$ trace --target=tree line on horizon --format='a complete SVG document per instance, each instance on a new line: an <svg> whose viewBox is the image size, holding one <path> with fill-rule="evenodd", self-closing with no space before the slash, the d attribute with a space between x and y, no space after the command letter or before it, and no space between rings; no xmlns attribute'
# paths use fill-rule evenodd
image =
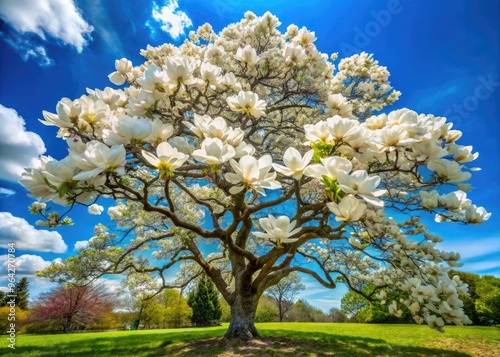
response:
<svg viewBox="0 0 500 357"><path fill-rule="evenodd" d="M129 296L120 300L102 285L72 286L60 286L42 294L34 301L28 305L29 289L29 280L23 277L15 286L16 319L21 332L31 333L72 332L84 330L140 329L172 328L192 326L210 326L230 321L230 306L220 297L211 280L202 275L187 294L174 289L169 289L149 298L145 289L140 293L133 288L145 286L133 279L127 281L137 285L125 285L123 292L129 287ZM386 304L399 297L397 292L387 289L387 303L371 302L353 290L348 291L342 298L340 308L333 307L327 312L313 306L305 299L296 299L297 295L306 288L297 274L293 274L268 290L257 306L255 322L348 322L371 323L414 323L410 311L402 311L401 316L397 317L389 313ZM451 271L449 275L457 275L469 285L469 295L460 296L464 303L464 310L475 325L489 325L500 324L500 278L488 275L482 276L467 272ZM6 331L10 309L7 293L0 291L0 329ZM369 296L371 285L357 287L365 294Z"/></svg>

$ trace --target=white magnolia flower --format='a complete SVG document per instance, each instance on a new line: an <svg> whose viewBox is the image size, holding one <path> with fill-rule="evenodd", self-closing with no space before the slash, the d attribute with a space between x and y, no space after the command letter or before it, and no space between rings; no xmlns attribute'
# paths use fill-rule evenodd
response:
<svg viewBox="0 0 500 357"><path fill-rule="evenodd" d="M110 121L111 129L107 129L103 130L103 140L108 145L124 145L136 142L140 142L147 138L151 134L152 128L150 120L146 118L142 118L126 116L112 117Z"/></svg>
<svg viewBox="0 0 500 357"><path fill-rule="evenodd" d="M397 147L411 144L415 142L415 139L408 137L408 133L403 126L397 125L387 126L375 132L376 134L374 141L380 147L381 151L394 151Z"/></svg>
<svg viewBox="0 0 500 357"><path fill-rule="evenodd" d="M166 179L174 175L174 170L182 166L185 161L190 157L185 154L180 152L175 148L174 148L167 142L162 142L157 146L156 150L157 156L143 150L142 153L143 156L149 164L153 166L159 170L159 175L161 179Z"/></svg>
<svg viewBox="0 0 500 357"><path fill-rule="evenodd" d="M424 318L428 325L428 326L441 332L444 332L443 326L444 328L444 322L442 318L435 315L428 315L424 317Z"/></svg>
<svg viewBox="0 0 500 357"><path fill-rule="evenodd" d="M313 32L308 30L304 27L302 27L298 32L297 36L294 40L302 45L306 46L313 43L316 39L314 30Z"/></svg>
<svg viewBox="0 0 500 357"><path fill-rule="evenodd" d="M198 160L206 163L210 165L217 165L226 162L231 159L235 156L235 150L231 145L225 144L218 138L206 138L201 144L201 149L196 150L192 152L192 157Z"/></svg>
<svg viewBox="0 0 500 357"><path fill-rule="evenodd" d="M337 180L338 175L339 171L343 171L348 174L352 169L352 163L347 159L336 156L321 159L321 164L314 164L307 167L304 171L304 175L315 178L320 180L326 177L333 180Z"/></svg>
<svg viewBox="0 0 500 357"><path fill-rule="evenodd" d="M374 130L381 129L385 127L388 119L387 114L381 114L377 116L372 116L367 119L364 124L368 129Z"/></svg>
<svg viewBox="0 0 500 357"><path fill-rule="evenodd" d="M225 141L231 132L227 125L226 121L221 117L217 117L213 119L207 115L202 115L194 114L194 125L188 121L183 121L182 123L187 126L190 131L191 131L200 138L217 138L223 141Z"/></svg>
<svg viewBox="0 0 500 357"><path fill-rule="evenodd" d="M170 139L169 138L168 142L172 147L177 149L178 151L187 155L190 156L195 149L195 147L189 143L187 139L183 137L175 137Z"/></svg>
<svg viewBox="0 0 500 357"><path fill-rule="evenodd" d="M235 154L234 158L240 158L244 156L250 155L251 157L255 152L256 150L254 146L245 142L241 142L240 144L235 147L233 146L235 150Z"/></svg>
<svg viewBox="0 0 500 357"><path fill-rule="evenodd" d="M477 207L476 205L472 204L466 208L465 213L465 220L467 223L476 224L480 224L489 219L492 213L488 213L484 208L485 207Z"/></svg>
<svg viewBox="0 0 500 357"><path fill-rule="evenodd" d="M264 189L276 189L281 188L281 183L275 180L276 176L276 172L270 173L269 172L272 166L272 157L269 155L265 155L258 160L251 156L244 156L237 162L234 160L230 160L230 165L236 173L227 173L225 176L226 180L234 184L240 184L237 186L233 187L229 190L231 194L236 194L247 188L253 189L264 196L266 196Z"/></svg>
<svg viewBox="0 0 500 357"><path fill-rule="evenodd" d="M242 90L241 85L237 80L234 74L235 73L229 72L222 76L220 80L220 84L226 86L230 88L234 88L236 90Z"/></svg>
<svg viewBox="0 0 500 357"><path fill-rule="evenodd" d="M73 163L83 171L73 177L76 180L86 180L95 177L104 172L108 173L115 172L119 175L125 175L125 168L124 170L126 152L123 145L113 145L111 148L101 142L95 141L91 141L86 144L86 150L80 155L74 155L72 159Z"/></svg>
<svg viewBox="0 0 500 357"><path fill-rule="evenodd" d="M476 159L480 155L477 152L473 154L472 151L473 147L471 146L464 146L453 144L451 144L448 149L451 154L453 154L453 158L456 162L461 163L465 163L470 162Z"/></svg>
<svg viewBox="0 0 500 357"><path fill-rule="evenodd" d="M276 242L277 247L281 247L281 243L292 243L298 240L298 238L289 238L294 235L300 231L300 227L295 229L296 223L298 222L294 221L290 222L289 217L285 216L280 216L277 218L269 214L267 218L260 218L259 221L260 226L266 231L266 233L260 232L253 232L254 235L258 237L268 239L272 241Z"/></svg>
<svg viewBox="0 0 500 357"><path fill-rule="evenodd" d="M127 73L129 73L132 69L132 62L126 59L127 58L123 58L119 60L115 60L115 67L116 71L110 74L108 77L111 82L116 85L120 85L124 84L127 78Z"/></svg>
<svg viewBox="0 0 500 357"><path fill-rule="evenodd" d="M165 69L169 80L170 89L175 89L179 84L190 85L197 83L193 75L193 71L197 68L199 64L199 60L191 60L185 56L174 56L172 57L166 57L165 61L166 63Z"/></svg>
<svg viewBox="0 0 500 357"><path fill-rule="evenodd" d="M195 113L194 115L193 122L193 123L186 121L181 122L191 131L197 136L202 139L205 138L205 134L208 133L208 128L212 120L211 116L205 115L199 115Z"/></svg>
<svg viewBox="0 0 500 357"><path fill-rule="evenodd" d="M471 174L468 172L462 172L461 167L456 161L452 161L444 159L433 159L427 164L427 168L432 171L436 171L437 175L449 182L460 182L465 181L471 178Z"/></svg>
<svg viewBox="0 0 500 357"><path fill-rule="evenodd" d="M343 118L338 115L334 115L336 116L327 119L327 127L335 141L343 141L347 142L352 140L356 140L361 134L359 123L358 121L349 119Z"/></svg>
<svg viewBox="0 0 500 357"><path fill-rule="evenodd" d="M165 71L161 68L153 64L151 64L144 73L143 77L136 80L139 85L146 90L153 92L156 91L165 92L168 86L169 79Z"/></svg>
<svg viewBox="0 0 500 357"><path fill-rule="evenodd" d="M242 143L245 135L245 133L242 129L229 127L226 132L226 142L234 147L236 147Z"/></svg>
<svg viewBox="0 0 500 357"><path fill-rule="evenodd" d="M149 136L144 139L144 141L154 144L157 144L161 142L167 141L173 134L174 129L172 124L168 123L164 123L159 119L155 119L152 124L151 132Z"/></svg>
<svg viewBox="0 0 500 357"><path fill-rule="evenodd" d="M110 87L106 87L103 91L98 89L92 90L88 88L86 89L88 94L95 100L101 100L106 104L113 110L118 109L116 108L123 107L127 102L127 97L123 90L114 89Z"/></svg>
<svg viewBox="0 0 500 357"><path fill-rule="evenodd" d="M333 94L329 95L326 104L327 105L326 114L331 115L338 115L344 118L349 118L353 117L352 113L353 107L351 103L341 94Z"/></svg>
<svg viewBox="0 0 500 357"><path fill-rule="evenodd" d="M125 108L130 109L126 112L130 115L144 116L149 110L154 107L156 100L154 95L150 92L142 88L130 87L129 86L128 91L129 99L127 104Z"/></svg>
<svg viewBox="0 0 500 357"><path fill-rule="evenodd" d="M248 64L253 64L257 62L258 61L258 57L255 49L253 48L249 45L248 45L243 48L238 48L235 57L238 61Z"/></svg>
<svg viewBox="0 0 500 357"><path fill-rule="evenodd" d="M294 63L296 64L302 61L306 58L306 54L303 48L299 45L292 44L288 44L284 47L283 52L283 57L285 58L285 62L290 63Z"/></svg>
<svg viewBox="0 0 500 357"><path fill-rule="evenodd" d="M380 183L380 177L376 175L369 176L366 170L357 170L349 174L344 171L338 171L338 185L344 192L359 196L372 205L378 207L383 207L384 205L383 201L378 198L387 192L386 190L376 190Z"/></svg>
<svg viewBox="0 0 500 357"><path fill-rule="evenodd" d="M88 213L92 215L99 215L103 212L104 208L103 206L99 205L94 203L88 207Z"/></svg>
<svg viewBox="0 0 500 357"><path fill-rule="evenodd" d="M460 190L458 190L439 197L438 200L439 206L447 209L451 211L460 211L465 209L471 204L471 200L467 198L466 193Z"/></svg>
<svg viewBox="0 0 500 357"><path fill-rule="evenodd" d="M339 204L332 202L326 203L329 210L336 215L335 220L340 222L341 221L348 221L346 222L358 221L361 217L366 209L366 205L364 203L360 203L359 200L352 195L348 194L343 198Z"/></svg>
<svg viewBox="0 0 500 357"><path fill-rule="evenodd" d="M326 143L330 143L334 140L328 128L327 123L323 121L321 121L315 124L308 124L304 125L305 135L308 141L304 144L308 145L311 143L321 142Z"/></svg>
<svg viewBox="0 0 500 357"><path fill-rule="evenodd" d="M256 118L260 118L260 117L265 115L266 103L264 100L260 100L257 94L250 91L240 91L237 96L232 96L227 98L226 100L231 110L241 112L246 115L251 115Z"/></svg>
<svg viewBox="0 0 500 357"><path fill-rule="evenodd" d="M298 181L303 176L303 172L313 157L314 151L310 150L304 154L303 158L300 153L296 148L290 147L285 152L283 156L283 161L285 166L273 163L273 168L278 172L286 176L291 176Z"/></svg>
<svg viewBox="0 0 500 357"><path fill-rule="evenodd" d="M211 64L207 62L203 62L205 63L202 63L200 69L201 77L202 81L208 85L213 89L215 89L215 86L218 84L222 70L220 67Z"/></svg>
<svg viewBox="0 0 500 357"><path fill-rule="evenodd" d="M43 124L49 126L56 126L62 128L70 128L77 124L81 111L81 107L78 100L71 101L69 98L62 98L58 103L56 107L56 114L45 111L42 111L45 121L38 119Z"/></svg>
<svg viewBox="0 0 500 357"><path fill-rule="evenodd" d="M397 303L396 301L392 301L388 308L389 312L390 313L398 317L402 316L402 310L398 309Z"/></svg>
<svg viewBox="0 0 500 357"><path fill-rule="evenodd" d="M438 207L438 203L439 193L435 190L434 190L430 192L420 191L419 194L422 201L421 206L427 209L433 209Z"/></svg>

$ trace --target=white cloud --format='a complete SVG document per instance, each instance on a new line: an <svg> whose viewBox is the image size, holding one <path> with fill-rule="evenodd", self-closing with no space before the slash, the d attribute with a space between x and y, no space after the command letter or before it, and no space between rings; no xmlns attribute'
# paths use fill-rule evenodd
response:
<svg viewBox="0 0 500 357"><path fill-rule="evenodd" d="M86 247L88 246L89 242L88 240L84 240L82 241L77 241L74 246L74 250L76 251Z"/></svg>
<svg viewBox="0 0 500 357"><path fill-rule="evenodd" d="M16 192L16 191L1 187L0 188L0 195L5 195L7 197L14 195Z"/></svg>
<svg viewBox="0 0 500 357"><path fill-rule="evenodd" d="M459 270L470 272L482 274L491 274L490 270L497 270L497 273L492 275L498 275L500 271L500 262L497 257L496 259L479 261L477 262L465 262L463 267Z"/></svg>
<svg viewBox="0 0 500 357"><path fill-rule="evenodd" d="M166 0L165 5L162 7L158 6L156 2L153 2L152 18L157 22L161 22L161 29L169 34L173 39L177 39L181 34L185 34L184 29L192 26L193 25L191 20L185 12L177 10L179 6L177 0ZM155 28L149 20L146 24L150 29L153 35L155 32Z"/></svg>
<svg viewBox="0 0 500 357"><path fill-rule="evenodd" d="M122 283L122 280L113 279L103 278L99 278L97 281L97 283L101 284L111 293L118 293L118 291Z"/></svg>
<svg viewBox="0 0 500 357"><path fill-rule="evenodd" d="M51 263L48 261L46 261L41 257L37 255L24 254L19 256L15 257L15 261L16 277L18 278L21 276L35 276L36 271L40 271L47 267ZM7 259L7 255L0 255L0 262L2 267L2 271L7 271L9 263Z"/></svg>
<svg viewBox="0 0 500 357"><path fill-rule="evenodd" d="M11 181L16 181L20 178L25 166L39 166L39 161L38 156L44 153L46 149L43 141L39 135L33 132L26 131L24 118L23 120L14 109L8 108L0 104L0 121L3 125L0 125L0 179Z"/></svg>
<svg viewBox="0 0 500 357"><path fill-rule="evenodd" d="M36 276L35 273L47 267L52 262L44 260L41 256L36 255L24 254L17 257L15 262L16 268L16 283L23 277L27 277L29 285L29 301L31 302L35 301L40 294L48 291L53 288L59 285L56 283L52 283L49 279ZM7 255L0 255L0 270L7 272L8 266ZM0 290L6 292L8 283L6 274L0 278ZM60 258L56 258L53 262L60 260Z"/></svg>
<svg viewBox="0 0 500 357"><path fill-rule="evenodd" d="M104 207L94 203L88 207L88 213L92 215L99 215L103 212L104 208Z"/></svg>
<svg viewBox="0 0 500 357"><path fill-rule="evenodd" d="M5 41L19 53L21 57L25 62L31 59L38 61L38 64L43 67L53 66L56 63L50 58L49 58L44 47L40 45L36 45L31 41L27 39L20 37L15 37L13 38L6 38Z"/></svg>
<svg viewBox="0 0 500 357"><path fill-rule="evenodd" d="M23 218L15 217L10 212L0 212L0 247L7 247L7 244L14 242L17 249L42 252L51 252L62 253L67 250L67 246L58 232L43 230L38 230L32 226Z"/></svg>
<svg viewBox="0 0 500 357"><path fill-rule="evenodd" d="M459 252L463 260L472 259L486 256L491 255L496 253L500 253L500 237L487 237L483 238L469 238L461 240L453 239L443 241L443 242L438 245L438 248L445 251L450 251Z"/></svg>
<svg viewBox="0 0 500 357"><path fill-rule="evenodd" d="M61 41L65 44L73 46L80 52L87 43L86 37L93 29L82 17L73 0L39 0L35 1L25 0L18 0L14 1L0 1L0 17L19 33L33 33L39 36L42 40L46 40L46 34Z"/></svg>

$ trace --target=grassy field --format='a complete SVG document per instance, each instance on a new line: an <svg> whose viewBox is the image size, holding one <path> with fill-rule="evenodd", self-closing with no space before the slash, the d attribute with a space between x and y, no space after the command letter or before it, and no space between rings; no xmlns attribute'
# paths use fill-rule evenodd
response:
<svg viewBox="0 0 500 357"><path fill-rule="evenodd" d="M123 356L145 357L162 356L260 356L293 357L302 356L470 356L491 357L500 356L500 327L447 327L444 335L425 326L409 325L338 324L308 323L263 323L256 326L264 339L247 344L226 344L221 339L228 325L216 327L157 330L127 331L49 335L17 335L16 351L7 348L7 338L3 335L0 350L0 356L92 357Z"/></svg>

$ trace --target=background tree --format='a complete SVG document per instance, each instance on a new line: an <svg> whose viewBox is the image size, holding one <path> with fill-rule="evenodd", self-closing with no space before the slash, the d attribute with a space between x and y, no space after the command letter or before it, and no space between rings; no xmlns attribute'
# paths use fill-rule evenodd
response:
<svg viewBox="0 0 500 357"><path fill-rule="evenodd" d="M383 300L377 300L371 301L364 296L369 296L375 287L369 284L355 290L350 290L341 298L341 311L352 319L357 322L376 323L403 323L411 321L411 315L407 308L403 308L394 313L390 313L386 305L386 301L397 301L402 298L400 293L389 288L380 291L379 294L383 294Z"/></svg>
<svg viewBox="0 0 500 357"><path fill-rule="evenodd" d="M333 307L328 311L328 314L332 322L336 322L337 323L341 322L345 322L348 320L348 316L344 313L343 313L341 309Z"/></svg>
<svg viewBox="0 0 500 357"><path fill-rule="evenodd" d="M14 290L11 295L16 295L15 300L16 307L17 307L23 310L27 310L29 302L28 300L29 296L29 282L27 278L23 277L20 281L16 283ZM7 305L7 301L12 299L7 297L7 294L0 290L0 307Z"/></svg>
<svg viewBox="0 0 500 357"><path fill-rule="evenodd" d="M89 325L108 312L113 309L113 302L109 293L102 285L89 285L85 286L78 286L58 287L46 293L41 294L30 311L28 319L29 322L57 322L64 333L76 330L84 329Z"/></svg>
<svg viewBox="0 0 500 357"><path fill-rule="evenodd" d="M122 302L126 310L133 314L135 317L131 324L131 329L138 329L144 317L150 325L153 320L157 321L162 318L155 311L154 307L149 306L156 303L154 298L158 292L158 283L151 274L142 274L130 273L123 281L120 289L120 293L122 296Z"/></svg>
<svg viewBox="0 0 500 357"><path fill-rule="evenodd" d="M486 275L482 277L477 283L475 291L478 297L475 303L478 319L484 324L491 325L500 323L500 278Z"/></svg>
<svg viewBox="0 0 500 357"><path fill-rule="evenodd" d="M258 322L269 322L276 321L277 315L278 317L278 312L275 299L267 295L263 295L259 302L256 310L255 321Z"/></svg>
<svg viewBox="0 0 500 357"><path fill-rule="evenodd" d="M280 322L282 322L287 312L290 310L294 303L294 299L299 292L305 290L305 285L301 281L297 273L298 272L294 272L282 279L275 285L266 290L266 293L274 299L278 310L278 317Z"/></svg>
<svg viewBox="0 0 500 357"><path fill-rule="evenodd" d="M303 299L299 299L292 307L290 311L290 321L303 322L330 322L329 316L322 311L321 309L313 307L310 303Z"/></svg>
<svg viewBox="0 0 500 357"><path fill-rule="evenodd" d="M56 113L44 112L44 124L58 127L58 134L69 146L68 156L60 160L43 156L40 168L28 168L20 181L31 193L32 197L66 206L93 204L99 198L113 197L118 204L107 211L123 234L114 238L103 229L77 256L47 267L42 274L54 280L93 280L107 274L120 274L128 271L155 275L164 288L182 288L196 274L171 283L165 279L165 271L177 264L191 262L208 275L231 308L231 321L225 337L249 339L259 335L254 323L258 302L265 291L295 271L308 275L327 288L335 288L340 282L352 288L369 282L376 287L365 298L372 300L388 285L403 291L404 298L386 304L393 314L410 305L416 320L441 331L445 322L460 324L471 322L462 312L458 294L467 288L458 280L451 280L446 272L458 261L460 255L441 251L434 246L442 239L430 233L419 219L422 210L444 221L480 224L491 215L471 202L465 194L477 154L457 142L462 135L446 119L405 109L373 115L397 100L400 94L390 86L388 70L367 53L351 56L334 65L335 55L322 54L315 46L315 33L291 24L283 34L278 29L280 21L269 12L260 17L248 11L245 18L216 34L207 23L179 47L169 44L141 50L146 62L135 67L126 59L117 60L110 81L123 89L90 90L75 101L64 97L57 105ZM72 223L70 219L37 201L30 210L45 217L39 224L54 227ZM398 212L414 215L397 223Z"/></svg>
<svg viewBox="0 0 500 357"><path fill-rule="evenodd" d="M166 327L173 327L175 328L184 326L190 322L193 312L192 308L188 304L187 299L182 297L179 291L175 290L166 290L164 293L164 306L166 306L164 319Z"/></svg>
<svg viewBox="0 0 500 357"><path fill-rule="evenodd" d="M222 309L219 301L218 294L212 281L204 274L198 281L194 290L189 295L188 300L188 304L192 309L192 315L191 320L195 325L202 326L206 326L218 322L222 315Z"/></svg>
<svg viewBox="0 0 500 357"><path fill-rule="evenodd" d="M15 291L14 295L16 295L16 306L23 310L27 310L29 301L28 302L29 294L29 283L28 278L24 277L17 283L16 284Z"/></svg>

